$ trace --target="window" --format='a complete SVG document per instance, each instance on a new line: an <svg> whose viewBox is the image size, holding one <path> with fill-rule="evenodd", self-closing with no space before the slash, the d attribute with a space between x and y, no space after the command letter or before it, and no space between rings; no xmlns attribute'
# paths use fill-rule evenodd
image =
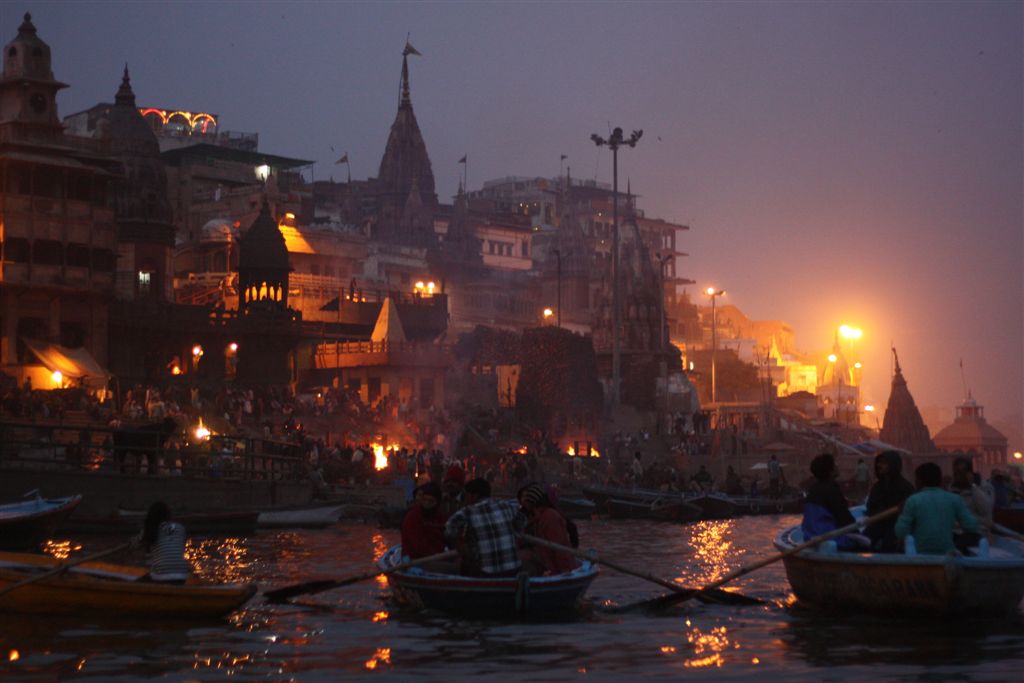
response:
<svg viewBox="0 0 1024 683"><path fill-rule="evenodd" d="M419 385L420 385L419 396L419 407L422 409L429 409L433 403L434 393L434 382L433 378L421 378Z"/></svg>
<svg viewBox="0 0 1024 683"><path fill-rule="evenodd" d="M63 175L60 169L48 166L38 166L34 169L33 180L33 193L35 196L59 199L63 196L62 188L63 184Z"/></svg>
<svg viewBox="0 0 1024 683"><path fill-rule="evenodd" d="M109 273L115 271L116 259L115 255L110 249L94 249L92 253L93 269L98 272L105 272Z"/></svg>
<svg viewBox="0 0 1024 683"><path fill-rule="evenodd" d="M368 393L367 398L370 405L374 404L380 396L381 390L381 378L377 377L369 377L367 384Z"/></svg>
<svg viewBox="0 0 1024 683"><path fill-rule="evenodd" d="M311 274L316 276L320 275L320 266L317 264L311 264L310 268L310 272Z"/></svg>
<svg viewBox="0 0 1024 683"><path fill-rule="evenodd" d="M36 240L33 244L33 252L32 257L33 263L43 265L60 266L63 262L63 250L60 242L52 240Z"/></svg>
<svg viewBox="0 0 1024 683"><path fill-rule="evenodd" d="M152 278L152 273L148 271L138 271L138 293L141 295L147 295L151 292Z"/></svg>
<svg viewBox="0 0 1024 683"><path fill-rule="evenodd" d="M529 256L529 247L528 242L524 240L521 244L521 256L525 258Z"/></svg>
<svg viewBox="0 0 1024 683"><path fill-rule="evenodd" d="M65 252L67 265L71 267L77 267L88 268L90 264L90 254L88 245L77 243L69 243L66 248Z"/></svg>
<svg viewBox="0 0 1024 683"><path fill-rule="evenodd" d="M28 240L21 238L13 238L6 240L3 244L3 260L16 263L29 263L31 250Z"/></svg>

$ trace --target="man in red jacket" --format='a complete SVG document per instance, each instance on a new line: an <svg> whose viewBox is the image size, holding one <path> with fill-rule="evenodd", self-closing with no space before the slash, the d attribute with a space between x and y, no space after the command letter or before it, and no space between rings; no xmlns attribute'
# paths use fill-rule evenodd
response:
<svg viewBox="0 0 1024 683"><path fill-rule="evenodd" d="M432 481L415 488L413 506L407 511L403 519L401 529L401 542L403 555L416 559L443 552L445 547L443 534L447 516L439 505L442 495L440 486Z"/></svg>

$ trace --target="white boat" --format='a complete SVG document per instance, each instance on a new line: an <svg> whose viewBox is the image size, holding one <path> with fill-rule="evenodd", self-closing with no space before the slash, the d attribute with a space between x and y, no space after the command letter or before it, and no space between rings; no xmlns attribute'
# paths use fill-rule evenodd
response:
<svg viewBox="0 0 1024 683"><path fill-rule="evenodd" d="M338 522L343 514L345 506L341 504L306 506L266 510L259 512L256 525L260 528L324 528Z"/></svg>
<svg viewBox="0 0 1024 683"><path fill-rule="evenodd" d="M1024 542L993 535L990 546L982 545L975 556L883 553L865 553L837 551L834 541L783 558L788 580L799 601L819 607L852 609L863 611L906 613L910 612L988 614L1017 613L1024 594ZM784 529L774 540L775 547L783 552L804 542L800 526ZM856 517L862 516L863 508L852 509Z"/></svg>

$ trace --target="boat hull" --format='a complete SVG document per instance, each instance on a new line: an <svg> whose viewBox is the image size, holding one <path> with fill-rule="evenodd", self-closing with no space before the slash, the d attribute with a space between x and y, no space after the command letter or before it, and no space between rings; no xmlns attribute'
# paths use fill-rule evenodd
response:
<svg viewBox="0 0 1024 683"><path fill-rule="evenodd" d="M274 529L293 528L319 529L328 527L338 522L344 511L344 505L333 505L331 506L323 506L276 510L267 510L259 512L256 523L259 528L270 528Z"/></svg>
<svg viewBox="0 0 1024 683"><path fill-rule="evenodd" d="M795 595L801 601L817 607L851 609L868 612L1005 614L1016 612L1024 595L1024 546L1002 539L993 546L994 558L924 555L853 553L806 550L784 558L787 577ZM776 541L776 547L783 550L793 546L783 533Z"/></svg>
<svg viewBox="0 0 1024 683"><path fill-rule="evenodd" d="M678 523L695 521L701 519L701 509L684 501L675 501L663 503L611 498L606 501L607 510L612 518L625 519L648 519L652 520Z"/></svg>
<svg viewBox="0 0 1024 683"><path fill-rule="evenodd" d="M82 502L82 496L76 495L65 498L55 499L41 499L8 505L0 506L0 550L24 550L36 548L42 543L53 536L56 530L76 508Z"/></svg>
<svg viewBox="0 0 1024 683"><path fill-rule="evenodd" d="M199 619L220 617L240 607L256 593L255 584L213 584L192 580L184 585L177 585L138 581L146 569L96 562L79 565L60 575L29 584L0 596L0 612L54 615ZM48 556L0 552L0 590L33 575L25 570L43 571L58 566L60 562Z"/></svg>
<svg viewBox="0 0 1024 683"><path fill-rule="evenodd" d="M510 617L566 617L575 614L587 589L597 574L597 568L586 562L582 567L561 575L537 577L517 577L493 579L423 572L417 568L387 575L395 602L411 608L433 610L456 615L483 618L506 619ZM395 546L380 559L379 566L385 570L401 561L400 546Z"/></svg>

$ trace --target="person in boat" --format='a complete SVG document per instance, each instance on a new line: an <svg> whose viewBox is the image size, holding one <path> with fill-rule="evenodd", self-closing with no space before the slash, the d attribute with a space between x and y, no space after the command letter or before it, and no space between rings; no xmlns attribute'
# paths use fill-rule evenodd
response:
<svg viewBox="0 0 1024 683"><path fill-rule="evenodd" d="M895 534L903 540L909 535L913 536L917 553L945 555L955 550L954 539L954 529L957 524L966 532L977 534L981 531L978 521L970 511L960 495L942 489L942 471L936 463L925 463L916 468L915 475L918 491L907 499L895 525Z"/></svg>
<svg viewBox="0 0 1024 683"><path fill-rule="evenodd" d="M553 507L547 493L540 485L533 483L519 490L517 497L527 520L526 533L560 545L571 546L571 540L566 519ZM528 546L519 552L523 563L531 575L560 574L576 568L578 564L572 555L543 547Z"/></svg>
<svg viewBox="0 0 1024 683"><path fill-rule="evenodd" d="M644 467L642 461L642 455L640 451L636 451L631 466L631 470L634 487L642 486L644 473Z"/></svg>
<svg viewBox="0 0 1024 683"><path fill-rule="evenodd" d="M447 518L459 509L464 506L464 497L465 471L457 464L451 464L446 473L442 485L443 496L441 500L441 506Z"/></svg>
<svg viewBox="0 0 1024 683"><path fill-rule="evenodd" d="M160 500L150 506L145 517L141 536L136 538L149 555L149 571L141 580L161 583L184 584L190 576L190 566L185 557L186 532L183 526L173 520L169 506Z"/></svg>
<svg viewBox="0 0 1024 683"><path fill-rule="evenodd" d="M801 527L805 539L809 539L853 523L854 520L837 479L838 472L833 456L827 453L819 455L812 460L810 467L813 477L806 494L803 509L803 519ZM856 550L863 544L849 534L836 539L836 546L842 550Z"/></svg>
<svg viewBox="0 0 1024 683"><path fill-rule="evenodd" d="M453 514L446 523L444 534L447 545L458 550L462 560L462 573L471 576L502 577L515 576L521 569L517 535L523 532L527 521L518 500L495 500L490 497L490 484L484 479L474 479L466 483L465 492L467 505Z"/></svg>
<svg viewBox="0 0 1024 683"><path fill-rule="evenodd" d="M914 486L902 475L902 462L900 454L892 449L878 454L874 462L875 475L877 480L869 492L865 512L870 516L895 506L901 506L907 498L915 492ZM864 532L871 540L871 549L876 552L899 552L901 544L894 531L895 517L891 517L869 524Z"/></svg>
<svg viewBox="0 0 1024 683"><path fill-rule="evenodd" d="M441 487L433 482L428 482L415 488L413 494L413 504L403 517L401 528L401 542L403 555L416 559L443 552L445 544L444 531L448 516L441 507L442 493Z"/></svg>
<svg viewBox="0 0 1024 683"><path fill-rule="evenodd" d="M743 487L740 478L731 465L730 464L727 468L725 483L725 492L730 495L743 495Z"/></svg>
<svg viewBox="0 0 1024 683"><path fill-rule="evenodd" d="M707 492L713 489L714 482L712 477L704 465L700 465L698 472L693 475L692 480L698 486L700 491Z"/></svg>
<svg viewBox="0 0 1024 683"><path fill-rule="evenodd" d="M994 501L994 496L990 485L981 481L980 477L973 472L973 466L971 457L962 456L954 459L952 467L953 471L953 476L950 488L951 492L960 496L967 508L978 521L985 527L991 527L993 521ZM963 529L956 529L954 539L955 545L961 552L966 553L968 548L976 546L980 540L980 535Z"/></svg>

